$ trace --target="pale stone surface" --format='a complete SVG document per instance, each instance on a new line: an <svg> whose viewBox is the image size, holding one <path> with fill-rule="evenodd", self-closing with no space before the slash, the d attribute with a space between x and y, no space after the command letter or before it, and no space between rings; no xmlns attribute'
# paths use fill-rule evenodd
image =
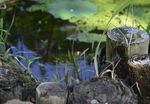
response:
<svg viewBox="0 0 150 104"><path fill-rule="evenodd" d="M41 83L36 89L36 100L37 104L66 104L67 100L67 97L68 93L66 89L61 83L51 82L44 82L46 83Z"/></svg>
<svg viewBox="0 0 150 104"><path fill-rule="evenodd" d="M34 103L21 101L17 99L12 99L14 100L10 100L5 103L6 104L32 104Z"/></svg>

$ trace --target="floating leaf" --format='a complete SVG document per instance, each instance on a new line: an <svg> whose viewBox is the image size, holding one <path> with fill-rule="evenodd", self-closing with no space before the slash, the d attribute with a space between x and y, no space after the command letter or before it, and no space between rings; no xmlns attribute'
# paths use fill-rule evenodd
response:
<svg viewBox="0 0 150 104"><path fill-rule="evenodd" d="M87 1L81 1L77 0L75 1L57 1L53 3L49 4L48 3L48 7L50 7L48 11L49 13L53 14L56 18L60 18L66 20L66 19L70 19L72 17L82 18L83 17L88 17L96 13L97 11L97 9L95 5Z"/></svg>
<svg viewBox="0 0 150 104"><path fill-rule="evenodd" d="M83 33L78 33L78 35L74 36L76 35L71 35L68 37L66 38L69 40L77 40L81 42L85 42L89 43L98 42L100 37L101 36L95 33L81 32ZM102 40L105 41L106 40L106 36L103 35Z"/></svg>
<svg viewBox="0 0 150 104"><path fill-rule="evenodd" d="M75 0L69 1L71 0L57 0L57 1L49 3L48 2L44 4L37 5L32 6L30 9L30 11L33 11L40 10L40 9L48 12L49 13L53 14L55 18L60 18L64 20L70 19L72 17L80 18L84 17L88 17L96 13L97 11L97 7L95 5L88 1ZM39 6L41 5L41 7Z"/></svg>
<svg viewBox="0 0 150 104"><path fill-rule="evenodd" d="M30 12L42 10L40 11L46 11L46 5L42 4L38 4L31 6L29 9Z"/></svg>

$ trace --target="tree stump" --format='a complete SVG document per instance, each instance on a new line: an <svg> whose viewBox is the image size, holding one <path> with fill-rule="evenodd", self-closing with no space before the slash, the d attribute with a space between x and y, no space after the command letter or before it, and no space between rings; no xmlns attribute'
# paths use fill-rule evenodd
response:
<svg viewBox="0 0 150 104"><path fill-rule="evenodd" d="M137 87L139 87L138 94L140 94L140 96L142 96L143 100L140 102L143 102L140 104L150 104L150 55L145 54L143 55L136 55L132 56L128 62L129 66L129 70L130 74L131 84L134 85L137 81L138 85ZM141 99L141 97L139 97L140 101Z"/></svg>
<svg viewBox="0 0 150 104"><path fill-rule="evenodd" d="M108 77L100 77L102 78L93 79L92 81L88 82L83 82L79 84L74 85L70 90L68 101L68 103L66 104L137 104L137 101L136 96L132 90L124 84L121 81L112 79Z"/></svg>
<svg viewBox="0 0 150 104"><path fill-rule="evenodd" d="M42 83L37 87L36 91L37 95L36 100L36 104L66 104L67 100L68 92L64 86L60 83L52 82L44 82L46 83Z"/></svg>
<svg viewBox="0 0 150 104"><path fill-rule="evenodd" d="M108 31L107 35L106 50L106 60L116 62L119 60L117 59L121 59L120 63L119 64L117 69L116 67L116 72L118 72L118 77L120 74L120 78L122 76L126 76L128 73L128 69L127 62L130 57L135 54L146 54L148 53L149 41L149 35L145 32L137 28L122 26L124 27L118 27L109 31Z"/></svg>

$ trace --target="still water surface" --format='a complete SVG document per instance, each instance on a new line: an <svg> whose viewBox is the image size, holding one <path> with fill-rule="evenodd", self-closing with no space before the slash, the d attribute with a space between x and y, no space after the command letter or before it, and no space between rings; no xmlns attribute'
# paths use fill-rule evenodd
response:
<svg viewBox="0 0 150 104"><path fill-rule="evenodd" d="M67 72L69 72L69 79L77 79L75 68L72 62L69 61L68 56L68 51L72 52L72 47L73 43L72 41L66 40L66 37L74 33L75 25L71 24L67 21L63 21L59 19L55 19L52 15L42 12L34 12L22 11L27 9L20 8L22 9L15 9L16 15L14 24L11 30L11 34L8 39L12 47L16 46L15 47L18 49L12 49L12 52L17 55L21 55L27 58L28 57L42 57L38 60L34 61L34 62L31 66L31 71L33 75L37 77L40 81L63 81ZM78 66L78 70L81 78L83 80L89 80L94 74L94 67L93 62L89 63L86 56L92 51L89 49L85 56L77 57L76 62ZM74 53L77 54L82 52L88 48L91 48L92 44L88 43L86 43L76 42L78 41L74 42ZM7 17L11 17L14 15L10 12L9 11L6 15L5 19L8 24L11 20ZM26 62L22 61L22 62L26 67ZM21 53L16 53L19 52Z"/></svg>

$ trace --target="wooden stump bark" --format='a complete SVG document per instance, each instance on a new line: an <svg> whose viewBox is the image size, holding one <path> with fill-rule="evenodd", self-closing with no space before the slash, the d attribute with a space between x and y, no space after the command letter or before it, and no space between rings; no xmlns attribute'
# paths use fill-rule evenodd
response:
<svg viewBox="0 0 150 104"><path fill-rule="evenodd" d="M141 29L136 28L123 26L124 27L120 27L110 30L107 34L106 51L106 58L107 60L111 60L116 54L120 54L118 55L122 58L128 58L133 55L136 54L147 54L148 52L149 40L149 36L146 32L139 30Z"/></svg>
<svg viewBox="0 0 150 104"><path fill-rule="evenodd" d="M122 26L124 27L118 27L109 31L108 31L107 35L106 50L106 60L115 62L119 60L117 59L121 59L121 60L118 66L117 71L117 72L121 74L120 76L122 76L128 73L128 69L127 62L130 57L135 54L146 54L148 53L149 39L149 35L145 32L137 28ZM122 72L124 73L121 73Z"/></svg>
<svg viewBox="0 0 150 104"><path fill-rule="evenodd" d="M36 104L66 104L67 100L68 92L64 86L60 83L52 82L44 82L46 83L42 83L37 87L36 91L37 93L36 97L37 95L36 100Z"/></svg>
<svg viewBox="0 0 150 104"><path fill-rule="evenodd" d="M150 104L150 55L145 54L143 55L136 55L132 56L128 62L129 66L129 70L130 74L131 84L134 85L136 83L139 85L135 87L136 90L139 86L139 89L135 92L138 92L139 96L142 96L138 99L141 100L141 104ZM143 100L140 99L143 98Z"/></svg>

